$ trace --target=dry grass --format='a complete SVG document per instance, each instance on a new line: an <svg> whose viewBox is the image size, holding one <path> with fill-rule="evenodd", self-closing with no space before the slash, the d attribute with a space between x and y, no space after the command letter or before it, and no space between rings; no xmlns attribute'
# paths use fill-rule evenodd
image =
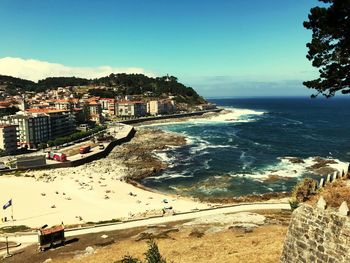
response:
<svg viewBox="0 0 350 263"><path fill-rule="evenodd" d="M317 195L313 196L308 203L313 204L315 204L322 195L323 197L327 203L327 206L337 208L340 206L343 201L346 201L349 205L350 203L350 185L348 180L339 180L327 185L322 189L320 191Z"/></svg>
<svg viewBox="0 0 350 263"><path fill-rule="evenodd" d="M264 263L279 262L279 258L281 253L284 239L287 230L287 226L275 225L269 225L260 227L249 233L245 233L240 230L227 230L217 233L205 234L200 237L191 235L192 229L183 229L179 232L170 233L170 238L156 240L161 253L169 262L181 263L202 262L241 262ZM107 247L99 248L95 254L79 259L67 259L58 261L54 260L53 262L62 262L106 263L114 262L121 259L126 254L143 259L144 253L147 249L147 244L145 240L138 242L133 238L129 238Z"/></svg>

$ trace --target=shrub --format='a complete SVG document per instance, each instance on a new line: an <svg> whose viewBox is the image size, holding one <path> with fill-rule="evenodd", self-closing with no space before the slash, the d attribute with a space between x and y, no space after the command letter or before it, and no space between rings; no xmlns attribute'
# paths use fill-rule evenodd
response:
<svg viewBox="0 0 350 263"><path fill-rule="evenodd" d="M293 211L297 208L299 207L299 203L296 199L292 198L294 199L289 200L289 203L292 211Z"/></svg>
<svg viewBox="0 0 350 263"><path fill-rule="evenodd" d="M166 263L166 260L162 257L160 253L157 245L153 239L150 239L148 242L148 249L146 253L144 254L145 256L145 263ZM116 263L141 263L141 261L139 259L131 257L130 255L125 255L122 260L115 262Z"/></svg>
<svg viewBox="0 0 350 263"><path fill-rule="evenodd" d="M305 178L297 184L294 188L292 194L292 200L294 200L299 203L302 202L304 202L310 199L311 196L316 194L317 186L317 181L311 178Z"/></svg>
<svg viewBox="0 0 350 263"><path fill-rule="evenodd" d="M166 260L161 257L157 244L152 239L148 241L148 250L145 254L146 257L145 260L146 263L166 263Z"/></svg>
<svg viewBox="0 0 350 263"><path fill-rule="evenodd" d="M117 263L140 263L142 262L138 259L137 258L133 258L133 257L129 255L125 255L122 260L121 260Z"/></svg>

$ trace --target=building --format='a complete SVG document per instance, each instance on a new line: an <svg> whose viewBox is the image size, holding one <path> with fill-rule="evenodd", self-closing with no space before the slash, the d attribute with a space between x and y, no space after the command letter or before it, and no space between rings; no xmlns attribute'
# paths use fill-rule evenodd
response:
<svg viewBox="0 0 350 263"><path fill-rule="evenodd" d="M18 114L6 116L0 119L0 124L11 125L18 125L19 145L22 147L26 147L31 149L39 147L40 144L56 138L66 136L71 134L75 131L76 127L74 115L65 110L47 109L29 109L24 112L18 112Z"/></svg>
<svg viewBox="0 0 350 263"><path fill-rule="evenodd" d="M45 114L49 117L50 129L50 139L54 139L58 137L62 137L67 136L73 133L76 129L76 123L74 114L67 110L45 109L29 109L25 112L32 113L41 113Z"/></svg>
<svg viewBox="0 0 350 263"><path fill-rule="evenodd" d="M61 110L68 110L72 111L74 108L78 108L79 106L79 101L78 99L74 99L70 98L71 99L59 99L54 102L54 105L56 109Z"/></svg>
<svg viewBox="0 0 350 263"><path fill-rule="evenodd" d="M102 112L108 115L114 115L116 114L115 107L115 99L111 98L100 98L99 101L100 105L101 103Z"/></svg>
<svg viewBox="0 0 350 263"><path fill-rule="evenodd" d="M118 101L117 103L116 101L115 107L116 115L120 117L139 117L146 116L147 114L147 104L141 101Z"/></svg>
<svg viewBox="0 0 350 263"><path fill-rule="evenodd" d="M172 113L176 110L175 103L173 100L151 100L153 101L149 101L147 105L148 111L149 114L153 115L164 114L168 114Z"/></svg>
<svg viewBox="0 0 350 263"><path fill-rule="evenodd" d="M84 112L85 110L87 120L95 122L97 124L102 124L103 122L102 109L101 104L94 100L89 100L91 101L87 101L84 106Z"/></svg>
<svg viewBox="0 0 350 263"><path fill-rule="evenodd" d="M0 125L0 149L4 151L7 154L12 154L16 152L18 145L18 139L17 130L17 126L13 125Z"/></svg>
<svg viewBox="0 0 350 263"><path fill-rule="evenodd" d="M51 131L50 127L49 116L45 114L39 113L32 114L20 112L19 114L12 115L6 116L0 119L0 124L7 125L17 125L18 127L19 139L19 143L21 147L33 148L37 148L40 143L48 141L51 137Z"/></svg>

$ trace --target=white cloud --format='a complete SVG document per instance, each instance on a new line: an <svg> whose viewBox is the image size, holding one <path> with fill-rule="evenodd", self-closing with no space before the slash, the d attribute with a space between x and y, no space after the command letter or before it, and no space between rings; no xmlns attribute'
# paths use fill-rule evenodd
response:
<svg viewBox="0 0 350 263"><path fill-rule="evenodd" d="M94 78L106 76L112 73L139 73L143 74L154 77L154 73L147 72L142 68L133 67L131 68L117 68L109 66L91 67L71 67L56 63L52 63L33 59L26 59L9 57L0 58L0 75L7 75L35 81L49 77L69 77L71 76L87 78Z"/></svg>

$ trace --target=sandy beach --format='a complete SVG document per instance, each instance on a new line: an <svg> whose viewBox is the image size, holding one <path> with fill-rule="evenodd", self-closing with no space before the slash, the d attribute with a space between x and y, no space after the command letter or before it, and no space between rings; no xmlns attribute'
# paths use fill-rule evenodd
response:
<svg viewBox="0 0 350 263"><path fill-rule="evenodd" d="M162 214L162 208L171 206L173 211L188 211L192 209L208 207L206 205L187 199L172 197L140 189L120 180L125 174L123 167L109 166L102 166L92 163L79 167L48 170L27 173L38 177L17 177L6 175L0 178L2 188L0 198L4 204L11 198L13 203L13 213L16 225L25 225L31 227L39 227L45 224L52 225L61 223L70 224L80 224L88 222L96 222L104 220L124 219L157 214ZM2 212L2 217L11 218L11 206ZM12 222L2 223L2 227L8 225L12 225ZM167 203L163 202L165 198Z"/></svg>
<svg viewBox="0 0 350 263"><path fill-rule="evenodd" d="M152 154L152 150L161 149L170 146L180 145L184 143L184 139L174 134L150 130L138 131L136 136L131 142L115 148L108 157L77 167L24 172L17 176L13 174L0 176L1 191L0 198L4 205L11 198L13 206L2 211L1 217L11 220L12 210L16 225L24 225L35 228L45 224L52 225L63 223L67 225L110 220L122 220L163 214L163 208L172 208L164 210L169 214L193 210L199 208L205 208L209 205L192 199L158 193L136 187L129 183L131 178L142 178L167 167ZM1 223L1 227L10 226L14 223L10 222Z"/></svg>

